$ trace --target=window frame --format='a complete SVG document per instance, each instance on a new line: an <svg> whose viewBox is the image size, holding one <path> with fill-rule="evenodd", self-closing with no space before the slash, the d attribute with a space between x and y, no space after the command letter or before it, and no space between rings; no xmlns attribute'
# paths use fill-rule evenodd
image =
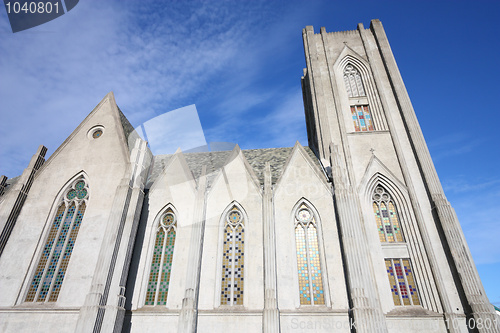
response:
<svg viewBox="0 0 500 333"><path fill-rule="evenodd" d="M36 304L52 304L57 302L63 288L65 277L66 277L81 226L84 223L85 213L88 209L91 194L90 187L90 182L84 173L80 173L69 180L62 186L52 204L47 218L45 223L44 230L41 237L34 256L37 260L33 260L30 268L29 279L25 280L22 302ZM64 241L60 250L55 268L52 275L48 289L42 300L39 299L46 277L61 236L63 237ZM52 242L49 248L49 253L45 261L44 268L39 270L51 233L53 233ZM74 211L65 232L63 230L66 224L68 213L71 209L72 205L76 205ZM42 274L33 294L32 289L38 271ZM61 216L57 229L53 229L59 211ZM82 205L86 205L79 221L77 221ZM84 187L80 189L76 189L76 185L82 181L84 182ZM75 190L76 196L72 198L68 198L68 193ZM78 197L78 192L84 190L86 194L81 198ZM60 283L56 283L61 272L63 272ZM71 246L67 260L64 259L67 255L69 246ZM65 207L61 213L60 208L64 203ZM72 235L74 238L71 245L69 243ZM52 295L56 291L55 297ZM54 289L58 285L57 290Z"/></svg>

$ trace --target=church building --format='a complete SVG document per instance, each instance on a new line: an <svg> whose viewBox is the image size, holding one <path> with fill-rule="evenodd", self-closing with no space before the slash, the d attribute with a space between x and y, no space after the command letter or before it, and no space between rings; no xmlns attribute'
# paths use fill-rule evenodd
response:
<svg viewBox="0 0 500 333"><path fill-rule="evenodd" d="M154 156L118 107L112 92L107 95L49 158L45 158L47 149L41 145L20 177L0 179L0 332L270 332L461 332L500 332L500 321L486 295L456 215L444 193L381 22L372 19L369 29L358 23L357 30L316 33L311 25L302 30L306 63L301 80L309 146L261 149L183 153L180 149L174 154Z"/></svg>

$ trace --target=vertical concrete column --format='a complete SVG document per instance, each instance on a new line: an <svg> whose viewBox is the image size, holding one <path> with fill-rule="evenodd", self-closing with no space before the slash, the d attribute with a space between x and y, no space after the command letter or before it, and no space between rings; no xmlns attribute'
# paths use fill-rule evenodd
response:
<svg viewBox="0 0 500 333"><path fill-rule="evenodd" d="M205 223L205 214L206 204L205 200L206 188L206 166L203 166L200 178L199 179L195 202L192 229L189 252L189 260L186 278L186 289L179 318L178 333L192 333L196 332L197 324L199 285L203 247L203 242Z"/></svg>
<svg viewBox="0 0 500 333"><path fill-rule="evenodd" d="M266 161L264 173L263 217L264 255L264 282L265 294L263 318L263 333L276 333L280 332L279 313L277 302L276 250L276 244L275 225L272 198L272 194L271 174L270 163Z"/></svg>
<svg viewBox="0 0 500 333"><path fill-rule="evenodd" d="M0 211L0 257L11 234L21 210L24 204L32 184L37 171L41 168L45 161L44 157L47 151L46 147L41 144L38 148L36 153L32 157L28 166L23 172L20 178L9 192L2 205L2 209Z"/></svg>
<svg viewBox="0 0 500 333"><path fill-rule="evenodd" d="M415 214L416 219L429 262L432 270L432 275L435 281L442 307L445 315L445 319L450 325L448 329L451 332L467 332L466 327L460 323L464 322L462 321L454 310L451 304L441 272L441 268L435 255L433 249L429 234L426 228L416 193L412 176L405 161L403 149L401 145L400 133L395 128L393 114L390 110L385 97L381 99L382 105L387 112L385 112L386 117L397 156L402 163L400 164L404 179L407 186L412 208ZM378 61L375 55L376 50L368 46L369 44L365 29L360 22L358 28L370 63ZM382 86L380 74L378 70L379 66L371 66L374 73L374 80L378 86ZM385 92L382 89L379 93L384 97ZM456 323L452 326L451 323Z"/></svg>
<svg viewBox="0 0 500 333"><path fill-rule="evenodd" d="M439 219L445 237L466 298L477 328L479 332L500 332L500 323L493 307L488 300L459 223L455 213L444 193L413 108L382 25L379 20L372 20L371 29L374 35L397 102L404 121L413 147L435 211ZM481 322L481 328L478 327Z"/></svg>
<svg viewBox="0 0 500 333"><path fill-rule="evenodd" d="M151 161L151 155L144 140L138 139L131 154L131 163L127 172L116 192L104 235L103 242L100 249L98 262L94 274L90 292L87 296L84 305L80 310L76 332L119 332L123 323L124 309L124 296L127 270L130 263L131 252L144 196L143 189Z"/></svg>
<svg viewBox="0 0 500 333"><path fill-rule="evenodd" d="M315 125L317 145L320 160L324 161L328 159L328 145L332 138L327 104L324 91L332 87L324 87L322 79L321 65L319 58L319 53L315 34L312 26L307 26L303 31L303 39L307 70L307 76L303 77L309 82L307 86L310 90L310 94L312 97L310 101L312 106L310 111ZM320 49L324 52L324 46L321 40L321 45ZM306 115L309 120L309 115Z"/></svg>
<svg viewBox="0 0 500 333"><path fill-rule="evenodd" d="M0 196L2 196L5 190L7 184L6 183L6 182L8 178L4 175L0 176Z"/></svg>
<svg viewBox="0 0 500 333"><path fill-rule="evenodd" d="M334 188L334 200L339 219L339 226L341 233L341 241L344 252L349 293L352 305L352 311L356 332L360 333L369 332L388 332L386 321L376 291L375 279L371 265L370 254L366 237L362 229L362 216L358 197L349 183L347 172L339 156L340 152L337 146L332 143L330 147L330 163L332 167L332 173Z"/></svg>

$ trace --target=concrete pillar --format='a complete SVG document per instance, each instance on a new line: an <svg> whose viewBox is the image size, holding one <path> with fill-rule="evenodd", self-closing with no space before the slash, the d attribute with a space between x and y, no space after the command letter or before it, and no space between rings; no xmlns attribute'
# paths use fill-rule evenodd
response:
<svg viewBox="0 0 500 333"><path fill-rule="evenodd" d="M352 303L352 314L357 333L371 332L388 332L386 321L376 291L376 287L367 239L362 229L362 216L358 197L349 183L347 172L339 156L339 148L331 143L330 148L330 163L332 167L332 175L334 187L334 200L339 219L339 227L341 232L349 295Z"/></svg>
<svg viewBox="0 0 500 333"><path fill-rule="evenodd" d="M270 163L266 161L264 173L263 217L264 255L264 280L265 296L263 316L263 333L276 333L280 332L279 311L277 301L276 251L276 241L274 217L272 198L272 193L271 174Z"/></svg>
<svg viewBox="0 0 500 333"><path fill-rule="evenodd" d="M479 332L500 332L500 321L488 299L462 232L461 227L454 211L444 193L413 108L382 25L379 20L372 20L371 29L378 45L394 94L404 121L408 129L408 134L420 166L425 185L430 195L430 199L440 223L450 251L452 261L458 274L470 311ZM483 325L479 328L477 324L491 322L491 325Z"/></svg>
<svg viewBox="0 0 500 333"><path fill-rule="evenodd" d="M116 192L99 255L98 263L94 275L90 292L87 296L84 305L81 309L77 323L76 332L120 332L123 323L125 298L125 288L131 256L144 195L143 190L151 161L152 156L144 140L137 139L135 146L131 153L131 161L129 171L122 181Z"/></svg>
<svg viewBox="0 0 500 333"><path fill-rule="evenodd" d="M196 332L197 324L199 285L203 246L203 239L205 224L205 218L206 170L206 166L203 166L200 178L199 179L195 202L192 231L189 252L189 260L186 278L186 289L179 318L178 333L192 333Z"/></svg>

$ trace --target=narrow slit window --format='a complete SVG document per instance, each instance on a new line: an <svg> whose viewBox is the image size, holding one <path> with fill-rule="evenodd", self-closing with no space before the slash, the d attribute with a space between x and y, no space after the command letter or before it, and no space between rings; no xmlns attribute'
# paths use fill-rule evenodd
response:
<svg viewBox="0 0 500 333"><path fill-rule="evenodd" d="M83 178L80 178L73 182L59 202L50 230L26 297L26 302L53 302L57 301L71 256L87 205L89 197L88 185Z"/></svg>
<svg viewBox="0 0 500 333"><path fill-rule="evenodd" d="M351 111L354 127L356 132L373 131L374 127L368 105L351 105Z"/></svg>
<svg viewBox="0 0 500 333"><path fill-rule="evenodd" d="M155 241L147 290L145 305L166 305L169 287L176 234L176 216L171 208L168 208L164 215L161 217L157 227L157 231Z"/></svg>
<svg viewBox="0 0 500 333"><path fill-rule="evenodd" d="M303 203L298 209L295 215L295 227L296 249L299 288L300 302L301 305L325 305L322 277L320 258L318 241L317 226L313 212Z"/></svg>
<svg viewBox="0 0 500 333"><path fill-rule="evenodd" d="M373 202L372 204L380 240L382 242L402 242L404 241L400 225L398 214L390 195L385 190L382 186L377 186L373 195Z"/></svg>
<svg viewBox="0 0 500 333"><path fill-rule="evenodd" d="M385 259L386 268L390 284L392 296L393 296L394 304L398 306L403 306L420 305L417 288L413 275L410 259Z"/></svg>
<svg viewBox="0 0 500 333"><path fill-rule="evenodd" d="M243 305L244 279L244 219L240 210L235 206L226 214L223 241L222 276L221 291L221 305Z"/></svg>

